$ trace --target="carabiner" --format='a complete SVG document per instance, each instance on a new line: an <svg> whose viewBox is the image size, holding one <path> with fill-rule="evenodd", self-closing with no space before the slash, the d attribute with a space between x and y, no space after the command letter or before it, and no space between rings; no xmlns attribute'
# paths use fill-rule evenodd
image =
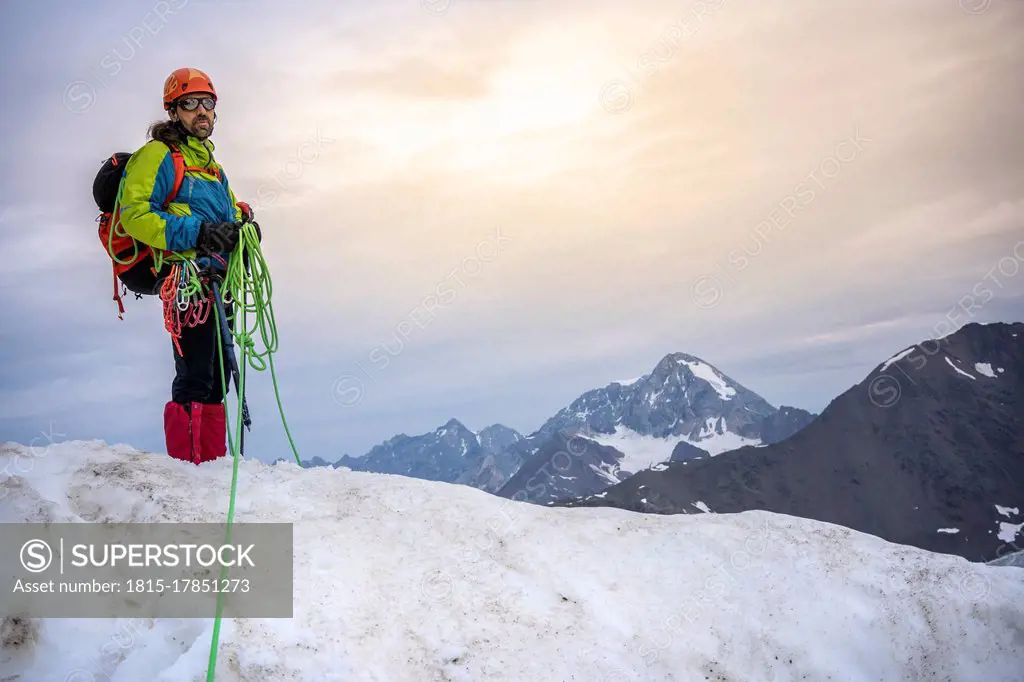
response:
<svg viewBox="0 0 1024 682"><path fill-rule="evenodd" d="M190 303L187 297L183 295L179 289L177 304L177 308L181 311L186 311L190 308Z"/></svg>
<svg viewBox="0 0 1024 682"><path fill-rule="evenodd" d="M183 269L182 276L179 281L176 293L177 304L177 308L182 311L187 311L190 305L186 291L187 278Z"/></svg>

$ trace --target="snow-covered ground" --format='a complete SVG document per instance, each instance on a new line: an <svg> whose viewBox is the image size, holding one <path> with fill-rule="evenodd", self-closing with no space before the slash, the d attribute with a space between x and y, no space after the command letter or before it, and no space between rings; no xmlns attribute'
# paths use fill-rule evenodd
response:
<svg viewBox="0 0 1024 682"><path fill-rule="evenodd" d="M981 374L988 377L993 378L997 378L997 374L993 369L990 363L975 363L975 370ZM997 368L997 371L1001 373L1004 371L1003 368Z"/></svg>
<svg viewBox="0 0 1024 682"><path fill-rule="evenodd" d="M885 372L890 366L906 357L918 347L916 345L905 349L892 356L879 366L878 371L881 372Z"/></svg>
<svg viewBox="0 0 1024 682"><path fill-rule="evenodd" d="M998 530L997 537L1004 542L1012 545L1017 539L1018 535L1024 532L1024 519L1021 523L998 522ZM1013 520L1021 518L1020 511L1018 507L1005 507L998 505L994 505L999 514Z"/></svg>
<svg viewBox="0 0 1024 682"><path fill-rule="evenodd" d="M696 438L688 441L692 444L705 450L712 456L738 449L747 446L755 446L763 444L760 439L747 438L728 430L722 417L714 418L708 417L704 426Z"/></svg>
<svg viewBox="0 0 1024 682"><path fill-rule="evenodd" d="M619 470L635 473L659 463L666 462L670 459L674 447L681 438L661 438L640 434L632 430L619 425L613 434L585 433L588 438L602 445L614 448L623 454L623 458L619 462ZM613 482L616 483L625 478L625 476L616 476Z"/></svg>
<svg viewBox="0 0 1024 682"><path fill-rule="evenodd" d="M730 400L736 393L735 389L728 385L728 381L716 370L706 363L698 361L680 361L688 366L690 370L697 378L702 379L710 384L723 400Z"/></svg>
<svg viewBox="0 0 1024 682"><path fill-rule="evenodd" d="M959 374L967 377L973 380L978 380L974 376L958 367L956 365L949 356L946 356L945 359L949 366L955 370Z"/></svg>
<svg viewBox="0 0 1024 682"><path fill-rule="evenodd" d="M506 500L469 487L394 476L245 461L240 470L238 522L294 522L295 618L227 621L222 631L218 681L461 682L478 681L682 682L712 680L887 682L926 680L1020 682L1024 649L1024 569L983 565L892 544L835 526L761 512L737 514L641 515L613 509L552 508ZM68 442L35 449L14 445L0 447L0 521L222 522L225 518L232 463L224 460L196 467L156 454L95 442ZM0 626L0 680L27 682L189 682L205 679L212 621L163 619L134 622L96 619L40 621L18 626L30 640L18 647L11 620Z"/></svg>
<svg viewBox="0 0 1024 682"><path fill-rule="evenodd" d="M999 522L999 532L997 537L1004 542L1011 543L1015 541L1017 536L1024 528L1024 523L1016 524L1012 524L1004 522Z"/></svg>
<svg viewBox="0 0 1024 682"><path fill-rule="evenodd" d="M619 470L633 474L661 463L668 462L675 447L679 442L686 442L701 448L713 456L749 445L761 445L761 440L745 438L721 427L714 418L708 418L704 427L695 439L679 436L668 437L664 438L641 434L631 429L618 425L612 434L585 432L586 437L602 445L614 448L624 454L619 463ZM614 471L601 474L614 484L628 477Z"/></svg>

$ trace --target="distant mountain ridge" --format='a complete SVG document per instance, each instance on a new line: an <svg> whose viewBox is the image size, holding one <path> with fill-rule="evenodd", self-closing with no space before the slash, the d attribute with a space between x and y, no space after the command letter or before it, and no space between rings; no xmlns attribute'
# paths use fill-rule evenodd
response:
<svg viewBox="0 0 1024 682"><path fill-rule="evenodd" d="M959 555L974 561L992 560L1008 548L1020 548L1024 538L1024 323L969 324L946 337L913 345L882 362L859 383L833 400L817 419L786 440L763 447L745 447L714 458L693 459L642 472L599 493L560 503L566 506L610 506L653 513L732 513L758 509L833 523L878 536L889 541Z"/></svg>
<svg viewBox="0 0 1024 682"><path fill-rule="evenodd" d="M433 431L414 436L399 434L358 457L345 455L332 465L318 458L306 465L347 467L353 470L395 474L467 485L511 497L547 503L555 492L573 497L602 489L657 463L717 454L743 445L775 442L810 422L814 415L795 407L777 408L696 356L675 352L662 358L650 373L631 381L618 381L584 393L544 422L542 426L528 436L497 423L475 433L454 418ZM556 473L569 479L547 485L548 494L535 497L519 493L538 471L547 471L545 455L555 454L568 437L588 453L586 469ZM580 435L592 444L583 446Z"/></svg>
<svg viewBox="0 0 1024 682"><path fill-rule="evenodd" d="M359 457L343 456L331 466L349 468L353 470L403 475L432 481L457 482L471 471L477 470L481 463L500 456L511 445L524 437L513 429L500 424L491 425L476 433L470 430L457 419L453 418L433 431L415 436L400 434L374 447L365 455Z"/></svg>

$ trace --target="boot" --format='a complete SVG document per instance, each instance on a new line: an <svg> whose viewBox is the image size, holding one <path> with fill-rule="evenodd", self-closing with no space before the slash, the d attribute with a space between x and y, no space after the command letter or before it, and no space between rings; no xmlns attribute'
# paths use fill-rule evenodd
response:
<svg viewBox="0 0 1024 682"><path fill-rule="evenodd" d="M165 406L164 417L165 438L168 455L173 458L189 462L197 463L194 454L197 450L194 446L194 435L198 436L198 433L193 434L192 417L185 405L170 400Z"/></svg>
<svg viewBox="0 0 1024 682"><path fill-rule="evenodd" d="M226 415L223 403L209 404L190 402L188 406L172 401L166 404L164 415L165 435L168 455L176 459L198 464L225 456L226 452Z"/></svg>
<svg viewBox="0 0 1024 682"><path fill-rule="evenodd" d="M197 409L201 412L202 418L198 441L198 463L217 459L226 455L226 411L223 403L207 404L193 403L193 414Z"/></svg>

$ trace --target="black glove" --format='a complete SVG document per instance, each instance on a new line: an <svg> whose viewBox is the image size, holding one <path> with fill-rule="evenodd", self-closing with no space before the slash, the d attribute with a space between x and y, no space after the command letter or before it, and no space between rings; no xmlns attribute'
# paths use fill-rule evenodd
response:
<svg viewBox="0 0 1024 682"><path fill-rule="evenodd" d="M238 245L241 223L231 222L207 223L201 224L197 239L196 246L197 251L210 252L233 251Z"/></svg>

